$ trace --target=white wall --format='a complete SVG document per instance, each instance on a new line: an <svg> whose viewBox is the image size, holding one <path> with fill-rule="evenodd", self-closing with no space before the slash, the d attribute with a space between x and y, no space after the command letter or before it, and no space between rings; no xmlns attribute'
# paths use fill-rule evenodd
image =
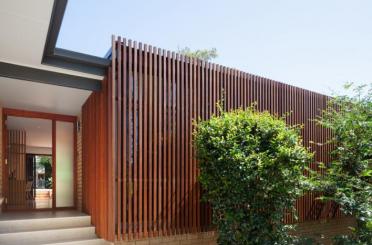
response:
<svg viewBox="0 0 372 245"><path fill-rule="evenodd" d="M46 147L29 146L26 146L26 153L31 154L49 155L52 155L52 148Z"/></svg>
<svg viewBox="0 0 372 245"><path fill-rule="evenodd" d="M3 192L2 191L2 176L3 156L3 139L2 135L3 131L2 125L3 127L2 118L3 120L2 112L2 108L0 103L0 197L1 197Z"/></svg>

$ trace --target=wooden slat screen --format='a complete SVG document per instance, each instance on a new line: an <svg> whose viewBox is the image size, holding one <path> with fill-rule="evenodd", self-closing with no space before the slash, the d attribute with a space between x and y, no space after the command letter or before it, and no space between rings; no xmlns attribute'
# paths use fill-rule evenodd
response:
<svg viewBox="0 0 372 245"><path fill-rule="evenodd" d="M211 229L211 206L200 201L202 193L197 180L198 170L194 149L192 144L193 120L206 120L213 114L219 114L215 103L223 101L224 109L229 110L249 106L256 101L259 111L266 110L274 114L282 115L287 112L292 112L287 118L288 124L305 124L302 133L305 146L316 152L315 161L328 162L330 146L320 146L309 142L325 142L330 136L330 132L317 126L313 120L327 104L327 96L219 65L191 58L151 46L119 38L113 42L112 56L113 62L110 82L115 90L114 118L116 127L115 148L116 181L115 188L116 232L118 240L129 240L138 238L206 231ZM324 207L317 211L316 194L310 193L298 200L297 205L299 212L299 222L328 216L330 207ZM294 222L293 217L287 216L284 221L289 223ZM311 167L316 168L315 162Z"/></svg>
<svg viewBox="0 0 372 245"><path fill-rule="evenodd" d="M108 161L110 148L108 135L110 128L108 125L110 116L108 112L110 103L110 96L107 78L102 83L102 92L93 92L82 107L82 123L81 127L82 133L82 157L83 165L82 169L83 185L83 210L87 213L91 215L91 222L95 225L97 234L101 237L110 240L114 240L114 235L110 228L115 224L111 224L109 217L114 212L113 207L113 197L109 194L111 189L110 182L114 182L110 177L110 162Z"/></svg>
<svg viewBox="0 0 372 245"><path fill-rule="evenodd" d="M8 193L8 206L12 208L23 207L26 203L26 182L27 184L26 175L26 131L22 130L7 130L7 141L8 147L7 151L8 169L9 173L8 180L8 184L9 188Z"/></svg>

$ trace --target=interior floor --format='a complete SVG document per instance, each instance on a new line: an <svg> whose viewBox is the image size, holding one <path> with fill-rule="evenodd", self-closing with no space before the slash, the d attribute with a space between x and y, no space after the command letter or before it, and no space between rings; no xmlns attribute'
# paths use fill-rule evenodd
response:
<svg viewBox="0 0 372 245"><path fill-rule="evenodd" d="M52 200L51 198L49 199L44 199L26 200L27 201L23 204L17 205L8 205L7 208L12 210L21 209L45 209L52 208Z"/></svg>
<svg viewBox="0 0 372 245"><path fill-rule="evenodd" d="M13 210L14 209L44 209L53 208L52 203L53 205L52 198L52 190L50 189L36 189L35 192L35 197L32 199L27 199L21 202L22 203L12 204L8 204L8 208Z"/></svg>

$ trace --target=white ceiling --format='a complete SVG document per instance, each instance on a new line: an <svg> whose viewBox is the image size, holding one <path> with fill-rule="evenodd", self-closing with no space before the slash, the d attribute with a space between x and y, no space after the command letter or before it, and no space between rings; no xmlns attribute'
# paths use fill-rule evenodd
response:
<svg viewBox="0 0 372 245"><path fill-rule="evenodd" d="M85 77L102 79L97 76L44 65L41 62L50 21L53 4L54 0L0 0L0 61L42 69ZM14 79L0 77L0 106L12 108L45 112L73 115L79 115L82 105L91 93L90 91L81 90Z"/></svg>
<svg viewBox="0 0 372 245"><path fill-rule="evenodd" d="M34 147L43 147L52 148L52 121L44 119L26 118L10 116L7 119L7 128L11 130L26 130L26 145Z"/></svg>
<svg viewBox="0 0 372 245"><path fill-rule="evenodd" d="M41 58L40 54L42 54L46 38L46 34L48 29L53 2L53 0L35 0L31 1L25 0L0 0L0 28L1 32L0 47L1 59L17 62L21 62L32 65L36 65L41 63Z"/></svg>
<svg viewBox="0 0 372 245"><path fill-rule="evenodd" d="M0 61L11 63L64 73L76 75L85 77L101 79L103 77L68 70L45 65L42 65L41 62L45 44L50 21L53 4L53 0L0 0Z"/></svg>
<svg viewBox="0 0 372 245"><path fill-rule="evenodd" d="M81 111L82 106L91 93L90 91L83 90L64 87L21 80L2 77L0 77L0 106L3 107L27 110L52 113L70 115L79 115Z"/></svg>

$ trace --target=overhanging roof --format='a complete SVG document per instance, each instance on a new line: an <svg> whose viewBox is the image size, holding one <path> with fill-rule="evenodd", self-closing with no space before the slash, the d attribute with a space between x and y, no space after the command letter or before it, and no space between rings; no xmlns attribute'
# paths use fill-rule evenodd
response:
<svg viewBox="0 0 372 245"><path fill-rule="evenodd" d="M56 48L56 44L62 23L68 0L54 0L53 8L50 21L49 28L44 50L42 63L65 68L84 72L97 75L105 75L106 69L110 65L110 60L105 58L89 55L60 48Z"/></svg>
<svg viewBox="0 0 372 245"><path fill-rule="evenodd" d="M33 1L11 0L4 0L0 2L0 27L2 39L0 39L0 61L2 65L11 66L15 69L26 67L18 73L25 75L34 74L25 80L39 82L43 82L38 78L43 77L50 84L73 87L81 89L94 90L100 89L100 84L107 66L111 62L107 59L101 58L57 48L55 46L66 5L68 0L53 0ZM4 73L0 71L0 76L18 78L20 76L12 77L10 71ZM65 82L61 83L61 79L54 79L66 75ZM71 78L77 78L72 80L68 82ZM24 70L29 70L25 74Z"/></svg>

